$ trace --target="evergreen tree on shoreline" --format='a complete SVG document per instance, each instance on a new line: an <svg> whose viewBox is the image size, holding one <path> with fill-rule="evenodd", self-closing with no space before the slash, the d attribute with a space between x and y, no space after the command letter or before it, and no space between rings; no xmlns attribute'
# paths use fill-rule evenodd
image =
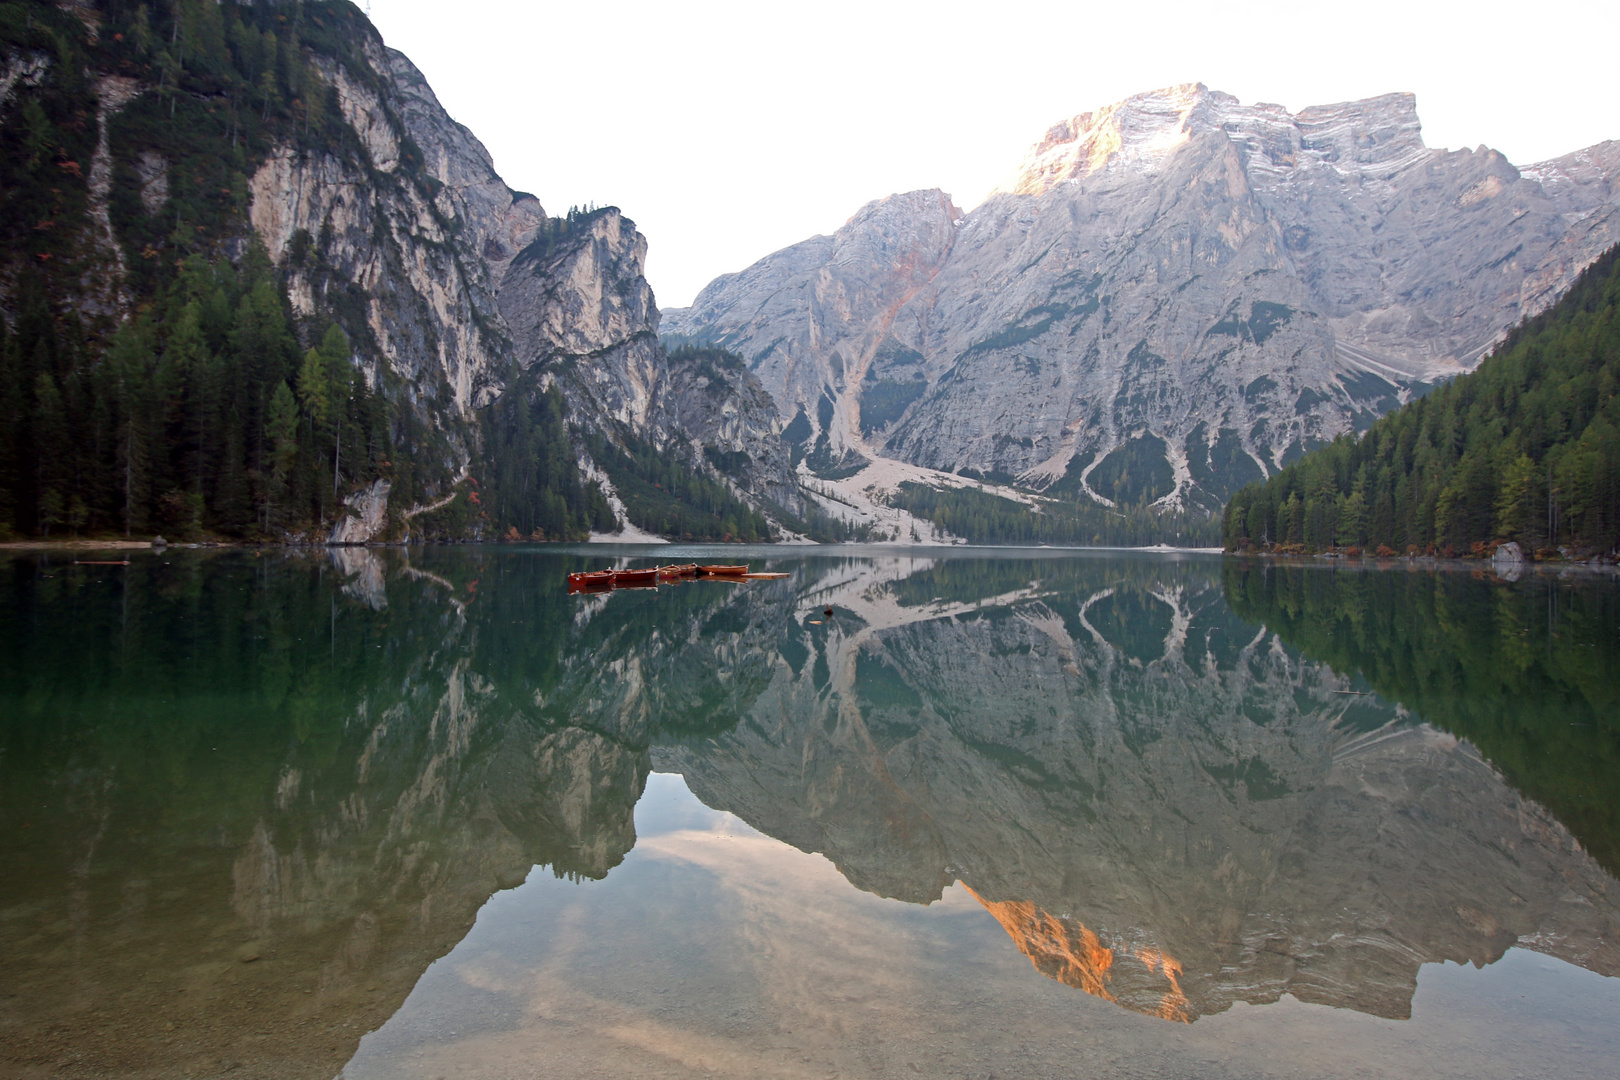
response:
<svg viewBox="0 0 1620 1080"><path fill-rule="evenodd" d="M1479 367L1377 421L1360 439L1346 436L1301 458L1268 480L1235 493L1225 510L1223 536L1228 550L1285 546L1309 551L1352 546L1393 553L1426 552L1464 554L1510 540L1529 550L1561 547L1612 552L1620 545L1620 251L1617 246L1595 261L1557 304L1514 329Z"/></svg>

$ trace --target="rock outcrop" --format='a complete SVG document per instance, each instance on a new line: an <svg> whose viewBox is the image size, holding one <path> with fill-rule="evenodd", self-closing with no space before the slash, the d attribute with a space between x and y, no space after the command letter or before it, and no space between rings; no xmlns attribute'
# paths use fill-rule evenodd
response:
<svg viewBox="0 0 1620 1080"><path fill-rule="evenodd" d="M391 483L384 479L378 479L348 497L344 502L350 513L340 517L327 542L336 545L365 543L383 535L387 527L387 506Z"/></svg>
<svg viewBox="0 0 1620 1080"><path fill-rule="evenodd" d="M358 74L331 60L322 68L367 158L358 161L338 147L318 156L282 149L268 159L253 178L251 221L277 263L286 269L294 306L307 317L331 311L330 294L366 298L357 359L372 380L411 386L429 427L444 432L446 478L467 467L477 453L474 413L496 400L520 374L539 368L536 387L560 386L573 422L586 430L625 430L663 446L673 444L694 469L713 471L677 424L720 410L754 431L780 429L772 400L741 385L730 396L704 389L697 403L685 401L686 383L672 379L658 336L659 312L643 272L648 242L616 207L549 217L536 198L505 186L481 142L446 114L410 60L370 37L361 51L370 70ZM790 467L751 458L744 497L771 489L777 502L796 502ZM733 439L730 449L760 452L760 439Z"/></svg>
<svg viewBox="0 0 1620 1080"><path fill-rule="evenodd" d="M419 70L349 5L324 4L279 20L270 48L284 50L302 82L283 99L261 95L256 133L239 144L237 120L215 127L217 98L206 78L164 88L126 74L159 70L93 46L101 17L80 6L88 90L71 89L73 106L93 109L83 163L65 158L52 168L74 192L47 226L62 248L43 256L75 268L49 284L50 302L79 316L98 349L155 288L148 261L192 254L241 262L261 243L287 292L305 347L320 339L329 324L341 324L370 390L387 401L396 456L409 457L407 485L414 507L388 506L389 490L367 490L380 520L337 522L334 541L400 537L411 512L436 504L489 463L479 414L516 385L526 394L559 387L575 434L644 438L699 471L721 476L703 452L704 440L750 459L726 478L745 501L798 505L792 470L773 442L782 425L771 398L743 379L703 388L672 376L658 336L659 312L644 274L647 241L616 207L549 215L536 197L507 187L479 139L447 114ZM10 135L30 123L13 99L64 79L59 56L10 44L0 52L0 123ZM152 123L159 93L205 103L180 142L156 140ZM180 229L201 170L218 160L230 163L206 197L231 199L204 228ZM14 319L27 256L0 252L0 307ZM580 472L600 477L581 441ZM74 35L73 20L59 19L55 32ZM264 123L281 105L297 113ZM343 476L351 490L374 478ZM187 54L197 73L213 63ZM152 232L167 221L177 240Z"/></svg>
<svg viewBox="0 0 1620 1080"><path fill-rule="evenodd" d="M1511 324L1546 307L1593 258L1620 239L1620 142L1519 169L1491 149L1448 151L1425 146L1411 94L1289 112L1191 85L1144 94L1053 126L1004 185L965 216L939 191L912 192L869 203L832 237L813 238L709 284L690 308L665 311L665 332L721 343L744 354L787 419L803 413L806 448L825 438L827 470L881 454L949 473L967 470L1041 489L1058 482L1103 500L1216 505L1235 487L1271 472L1304 449L1356 429L1439 379L1471 368Z"/></svg>

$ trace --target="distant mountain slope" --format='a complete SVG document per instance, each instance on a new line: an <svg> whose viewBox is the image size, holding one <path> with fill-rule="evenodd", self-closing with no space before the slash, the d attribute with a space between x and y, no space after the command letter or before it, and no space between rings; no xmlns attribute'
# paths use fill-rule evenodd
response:
<svg viewBox="0 0 1620 1080"><path fill-rule="evenodd" d="M702 392L730 421L701 434L682 430L684 379L657 342L658 310L643 273L647 242L615 207L549 216L535 197L508 188L477 138L447 115L419 71L346 0L298 3L179 0L170 5L100 2L0 4L0 414L0 531L149 530L244 537L297 534L359 541L386 535L581 537L625 520L610 477L584 449L587 435L649 444L684 473L707 476L737 513L751 513L765 496L797 513L801 501L783 454L723 476L708 460L774 442L783 422L746 376ZM319 344L321 354L305 379L305 352ZM719 539L725 513L703 525Z"/></svg>
<svg viewBox="0 0 1620 1080"><path fill-rule="evenodd" d="M720 343L743 354L794 426L811 467L830 477L877 456L1041 488L1061 482L1106 502L1216 506L1244 483L1273 473L1305 449L1367 426L1380 414L1475 364L1509 326L1547 306L1594 257L1620 239L1620 143L1612 142L1520 170L1491 149L1448 151L1425 147L1410 94L1288 112L1191 85L1148 93L1054 125L1004 187L967 215L938 190L895 195L865 206L834 236L813 238L709 284L690 308L664 312L664 332Z"/></svg>
<svg viewBox="0 0 1620 1080"><path fill-rule="evenodd" d="M1513 541L1528 549L1563 546L1613 552L1620 543L1620 247L1614 247L1590 266L1556 305L1515 329L1478 368L1378 421L1359 441L1344 439L1309 454L1268 481L1240 490L1227 505L1224 530L1227 547L1293 544L1314 548L1347 545L1460 552L1493 541Z"/></svg>

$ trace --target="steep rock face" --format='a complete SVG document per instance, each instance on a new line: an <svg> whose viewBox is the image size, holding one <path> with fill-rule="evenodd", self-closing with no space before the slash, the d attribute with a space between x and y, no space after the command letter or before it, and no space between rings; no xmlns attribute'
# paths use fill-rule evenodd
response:
<svg viewBox="0 0 1620 1080"><path fill-rule="evenodd" d="M442 411L461 421L493 401L520 372L540 368L539 386L559 385L568 404L570 421L588 430L623 429L663 446L680 433L674 425L703 416L714 403L712 392L695 406L685 400L686 384L672 378L658 336L659 312L644 274L647 241L616 207L549 219L534 197L511 191L496 174L486 149L446 115L420 74L403 55L375 43L366 52L383 91L376 95L336 64L327 69L350 123L370 157L362 177L329 158L312 177L288 153L269 161L255 181L254 224L278 257L300 228L318 237L319 264L333 267L346 290L367 295L367 326L393 369L426 394L446 397ZM731 439L752 451L744 497L772 490L778 502L793 503L791 471L779 462L766 462L762 439ZM746 393L723 395L718 407L751 431L779 428L770 398ZM417 185L374 180L399 171L403 155L421 154L432 197ZM312 307L332 283L290 268L291 292ZM692 468L706 468L696 449L686 453ZM379 221L387 228L391 243L375 242Z"/></svg>
<svg viewBox="0 0 1620 1080"><path fill-rule="evenodd" d="M434 422L451 428L499 396L519 373L540 368L539 386L558 385L568 403L570 421L588 430L626 430L662 446L704 422L712 408L729 417L728 448L751 454L741 490L745 497L769 492L778 503L794 504L792 473L760 433L781 428L770 398L746 390L687 401L688 383L672 377L658 337L659 312L644 274L647 241L616 207L549 218L534 197L511 191L495 172L487 151L469 131L449 118L416 68L402 54L371 41L365 52L372 78L358 78L336 63L324 69L369 160L301 159L288 150L270 159L254 179L253 222L275 258L288 265L291 295L310 314L333 287L366 297L366 324L381 358L419 394L441 399ZM288 249L300 229L315 237L316 258L290 263ZM452 467L463 467L477 449L464 439L451 445ZM701 454L681 446L693 469L707 469ZM427 182L406 175L417 154Z"/></svg>
<svg viewBox="0 0 1620 1080"><path fill-rule="evenodd" d="M1520 171L1493 150L1447 152L1425 147L1410 94L1288 112L1277 105L1247 105L1198 85L1140 95L1053 126L1006 184L968 215L925 213L924 207L949 201L935 191L871 203L834 237L808 241L708 285L691 308L665 312L665 332L718 341L747 355L786 417L802 409L835 452L879 453L948 472L968 468L1042 487L1069 475L1070 485L1106 500L1164 499L1210 505L1309 446L1362 426L1438 378L1471 368L1507 327L1546 306L1587 262L1620 237L1614 180L1620 155L1612 142ZM912 248L856 240L898 232L919 238ZM888 291L837 289L832 282L895 281ZM898 213L907 226L875 228L872 222Z"/></svg>
<svg viewBox="0 0 1620 1080"><path fill-rule="evenodd" d="M387 480L379 479L351 495L345 502L350 514L340 517L328 541L333 544L362 543L382 533L387 525L387 503L391 485Z"/></svg>
<svg viewBox="0 0 1620 1080"><path fill-rule="evenodd" d="M804 513L804 497L794 479L794 462L781 436L784 426L773 400L754 373L740 367L720 369L698 357L677 351L670 353L663 397L668 426L690 438L738 488L795 513Z"/></svg>
<svg viewBox="0 0 1620 1080"><path fill-rule="evenodd" d="M920 372L911 353L893 347L893 324L909 301L936 276L951 250L961 212L940 191L918 191L878 200L864 207L832 237L817 237L774 254L740 274L720 278L706 288L693 309L667 312L666 333L713 339L743 355L789 419L802 412L811 427L803 442L828 444L840 453L858 446L858 396L847 393L871 373L875 379L896 373L909 383ZM833 408L831 403L846 401L850 407Z"/></svg>
<svg viewBox="0 0 1620 1080"><path fill-rule="evenodd" d="M349 293L363 304L363 323L348 330L369 333L371 350L361 350L362 362L386 365L410 385L412 398L439 401L431 413L457 418L491 401L504 385L507 349L494 304L495 287L506 265L547 218L537 199L514 196L494 172L489 155L470 133L447 116L416 68L403 56L371 38L362 53L371 70L356 73L329 59L321 67L365 156L356 158L337 145L318 155L284 147L271 154L252 178L250 220L274 261L287 270L289 292L300 315L329 314L334 289Z"/></svg>
<svg viewBox="0 0 1620 1080"><path fill-rule="evenodd" d="M575 414L619 422L640 433L659 419L656 406L665 364L657 343L658 311L643 273L646 241L616 209L592 213L557 237L542 236L517 253L501 279L498 300L500 312L511 335L518 366L547 365L555 369Z"/></svg>
<svg viewBox="0 0 1620 1080"><path fill-rule="evenodd" d="M260 240L285 285L305 346L319 339L330 322L341 324L370 387L390 402L398 454L411 456L411 498L421 507L436 503L485 463L479 414L533 368L541 368L526 388L560 386L575 429L637 435L661 447L677 441L695 469L712 471L699 448L688 450L671 425L677 415L700 416L670 388L667 361L658 342L658 310L643 273L647 242L615 207L550 217L535 197L508 188L479 139L447 114L420 72L349 5L319 5L288 24L308 18L342 41L282 28L282 49L295 50L304 90L332 106L280 117L239 149L236 127L187 126L184 154L154 136L150 115L157 87L119 72L146 69L90 49L80 105L95 110L79 128L78 156L60 182L75 188L55 228L76 270L52 282L52 303L79 316L102 342L139 307L144 260L172 257L168 240L143 248L136 235L162 221L178 229L182 202L204 166L184 155L235 162L242 175L205 194L234 200L176 249L238 262ZM9 130L23 121L13 99L55 79L72 81L46 52L0 54L0 120ZM746 393L723 404L751 430L780 428L769 398ZM358 542L401 527L410 509L384 505L383 514L339 527L343 541ZM779 502L792 483L790 470L754 461L738 490L751 499L755 483L774 487ZM0 307L15 316L17 261L0 258ZM189 83L178 92L191 104L203 94ZM594 467L581 447L580 466L588 474ZM257 120L276 112L266 97ZM343 476L357 488L375 478Z"/></svg>

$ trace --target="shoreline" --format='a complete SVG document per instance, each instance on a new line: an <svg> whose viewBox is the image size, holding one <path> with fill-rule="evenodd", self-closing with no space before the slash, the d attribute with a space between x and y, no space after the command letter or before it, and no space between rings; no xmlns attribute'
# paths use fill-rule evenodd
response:
<svg viewBox="0 0 1620 1080"><path fill-rule="evenodd" d="M33 540L0 542L0 551L9 550L154 550L151 541L129 540L81 540L60 541L54 540ZM221 544L208 546L245 546L233 543L228 545ZM173 547L186 545L169 545Z"/></svg>
<svg viewBox="0 0 1620 1080"><path fill-rule="evenodd" d="M212 540L174 543L155 548L149 540L122 539L18 540L0 542L0 552L15 552L174 551L239 549L292 551L445 547L588 547L747 547L802 553L811 548L827 549L874 548L948 552L1005 551L1054 554L1061 552L1124 552L1173 555L1211 555L1272 565L1312 566L1327 569L1410 569L1494 571L1500 578L1519 573L1555 570L1620 574L1620 564L1567 559L1537 561L1529 558L1517 564L1498 564L1489 559L1446 558L1442 556L1328 556L1293 553L1231 552L1218 548L1157 545L1141 547L990 544L943 544L851 541L826 544L743 544L720 541L659 541L596 539L585 541L552 541L509 543L498 541L406 541L343 543Z"/></svg>

